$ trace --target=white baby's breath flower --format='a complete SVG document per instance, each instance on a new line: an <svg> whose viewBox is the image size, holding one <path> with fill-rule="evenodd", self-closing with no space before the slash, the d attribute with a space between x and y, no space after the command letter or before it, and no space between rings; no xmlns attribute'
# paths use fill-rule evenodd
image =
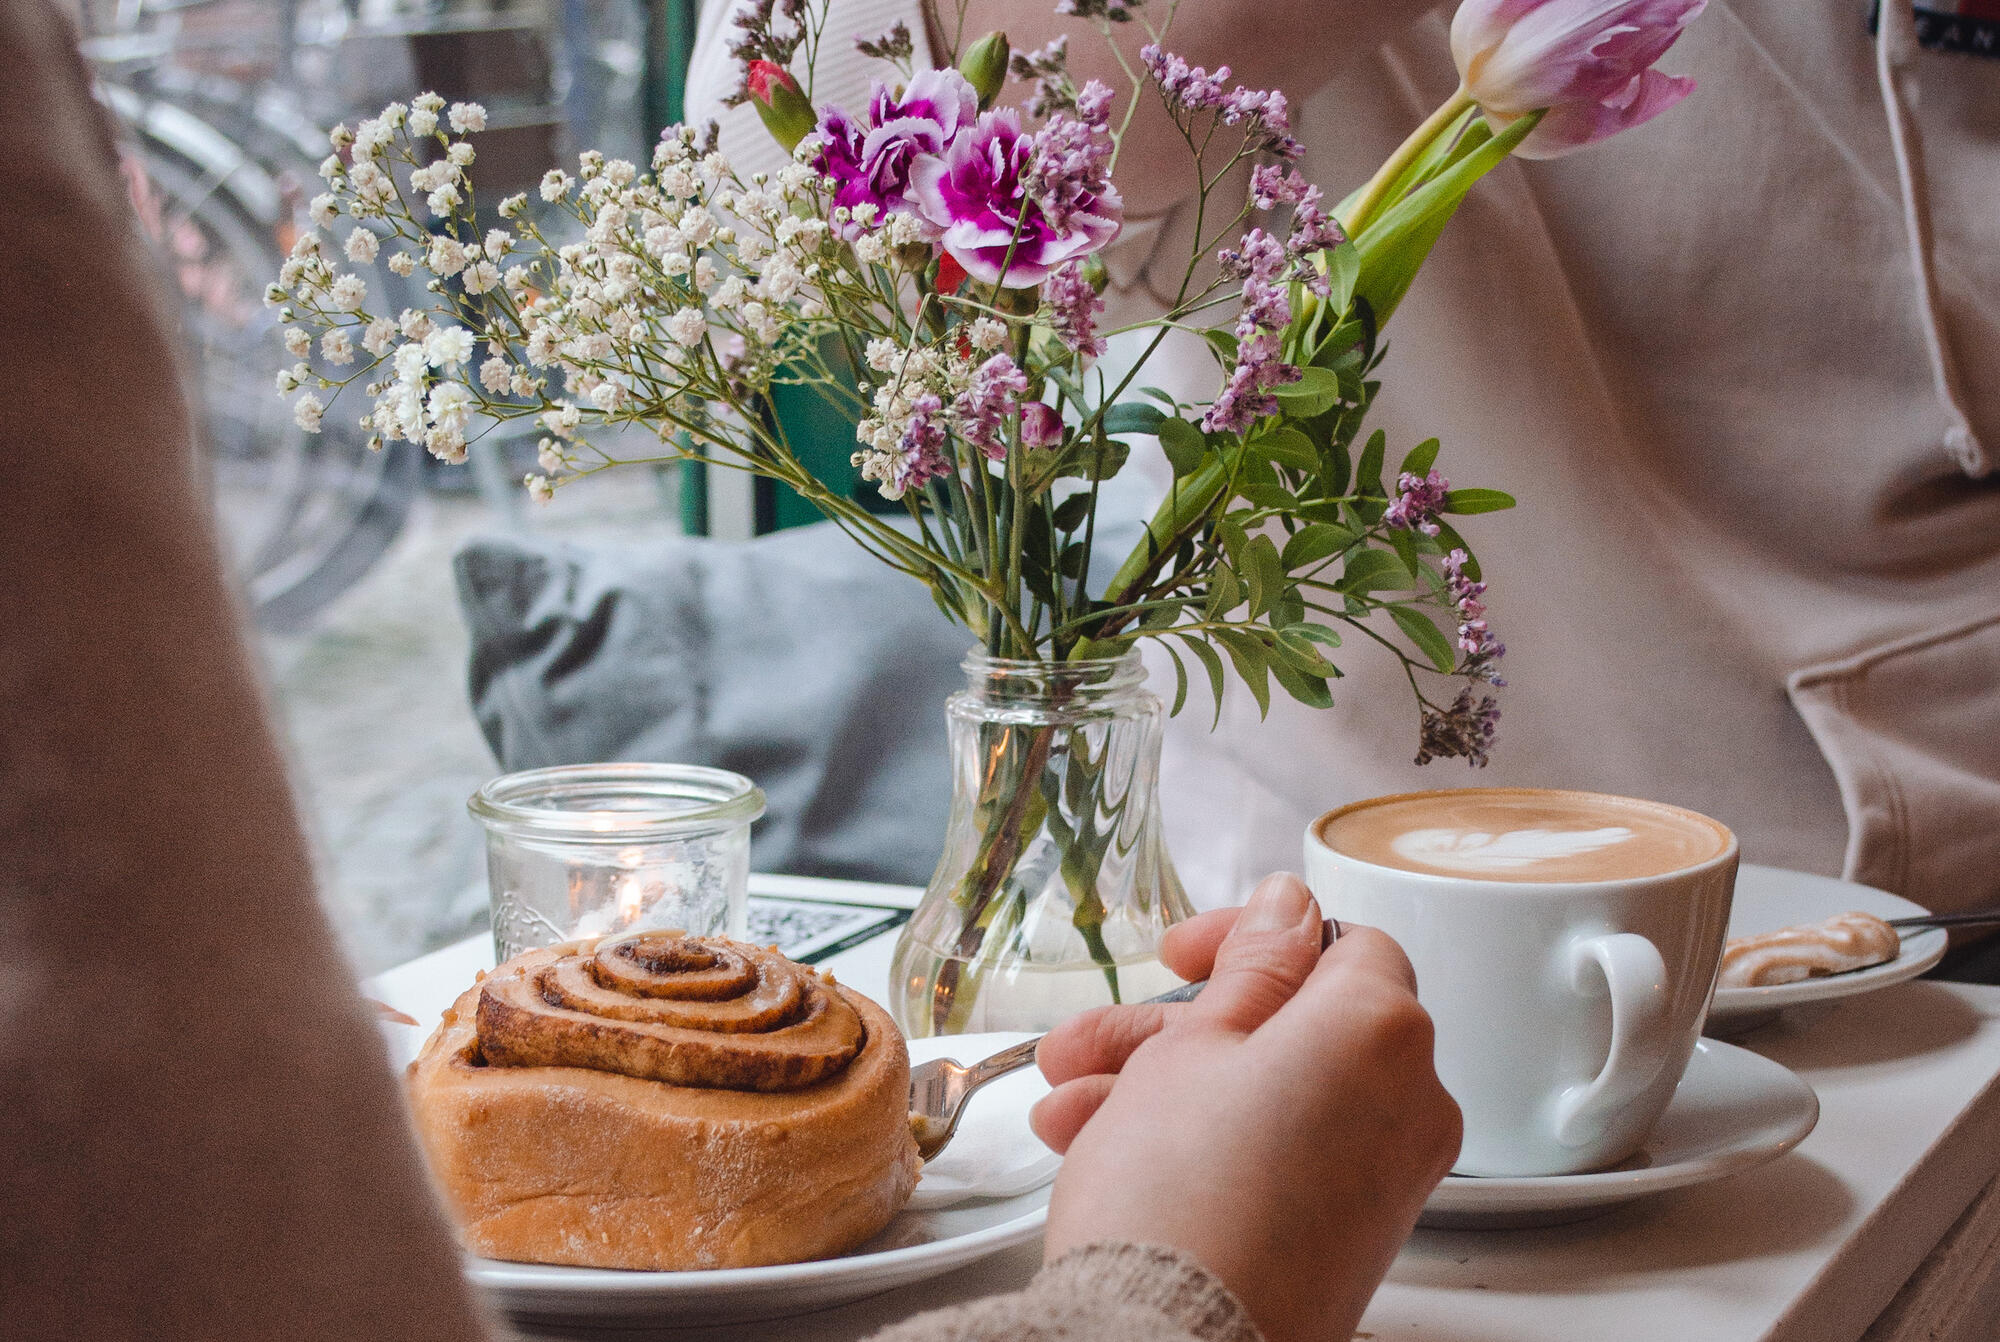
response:
<svg viewBox="0 0 2000 1342"><path fill-rule="evenodd" d="M429 394L427 406L431 420L438 427L463 431L478 401L463 383L446 380L436 384Z"/></svg>
<svg viewBox="0 0 2000 1342"><path fill-rule="evenodd" d="M701 256L696 260L693 270L693 281L696 287L706 292L714 288L718 279L718 270L715 262L710 256Z"/></svg>
<svg viewBox="0 0 2000 1342"><path fill-rule="evenodd" d="M466 438L461 430L445 427L433 427L425 436L425 446L430 453L448 464L462 464L466 458Z"/></svg>
<svg viewBox="0 0 2000 1342"><path fill-rule="evenodd" d="M319 176L323 179L331 182L345 174L346 170L345 164L338 154L331 154L322 160L318 170Z"/></svg>
<svg viewBox="0 0 2000 1342"><path fill-rule="evenodd" d="M525 211L527 199L525 193L517 193L504 198L500 203L498 209L502 216L510 219L517 217Z"/></svg>
<svg viewBox="0 0 2000 1342"><path fill-rule="evenodd" d="M591 149L579 152L579 174L586 181L596 178L602 170L606 158L601 151Z"/></svg>
<svg viewBox="0 0 2000 1342"><path fill-rule="evenodd" d="M263 303L267 308L278 307L284 304L290 297L285 287L279 284L274 283L266 287L263 297Z"/></svg>
<svg viewBox="0 0 2000 1342"><path fill-rule="evenodd" d="M286 351L295 358L304 358L309 352L311 340L310 334L302 328L294 326L286 328L283 334L283 341Z"/></svg>
<svg viewBox="0 0 2000 1342"><path fill-rule="evenodd" d="M971 324L968 337L974 348L987 352L998 350L1006 343L1007 329L1004 323L989 317L981 317Z"/></svg>
<svg viewBox="0 0 2000 1342"><path fill-rule="evenodd" d="M471 356L474 348L473 332L461 326L449 326L437 329L425 336L423 343L426 357L431 366L441 368L462 366Z"/></svg>
<svg viewBox="0 0 2000 1342"><path fill-rule="evenodd" d="M411 106L416 109L430 112L435 114L444 110L446 105L445 99L433 90L427 90L411 99Z"/></svg>
<svg viewBox="0 0 2000 1342"><path fill-rule="evenodd" d="M301 429L309 433L320 433L324 406L317 396L307 392L294 403L294 415L295 421Z"/></svg>
<svg viewBox="0 0 2000 1342"><path fill-rule="evenodd" d="M420 341L427 337L434 329L434 324L428 312L412 308L407 308L399 315L399 327L402 334L406 339Z"/></svg>
<svg viewBox="0 0 2000 1342"><path fill-rule="evenodd" d="M666 323L668 336L680 347L691 349L699 345L705 337L707 330L707 321L700 309L690 306L684 306L675 312Z"/></svg>
<svg viewBox="0 0 2000 1342"><path fill-rule="evenodd" d="M486 234L484 242L485 255L490 259L498 260L509 252L513 245L513 236L504 229L492 229Z"/></svg>
<svg viewBox="0 0 2000 1342"><path fill-rule="evenodd" d="M539 503L548 503L553 499L554 485L546 475L535 473L530 473L524 477L524 484L531 497Z"/></svg>
<svg viewBox="0 0 2000 1342"><path fill-rule="evenodd" d="M604 164L603 175L613 184L621 187L630 184L637 177L637 169L633 163L622 159L611 159Z"/></svg>
<svg viewBox="0 0 2000 1342"><path fill-rule="evenodd" d="M463 273L462 282L466 292L472 294L481 294L499 286L501 280L500 269L490 261L480 261L468 267Z"/></svg>
<svg viewBox="0 0 2000 1342"><path fill-rule="evenodd" d="M425 261L427 267L442 278L455 275L466 266L467 260L464 247L455 239L445 236L435 236L431 241Z"/></svg>
<svg viewBox="0 0 2000 1342"><path fill-rule="evenodd" d="M350 334L347 328L339 327L327 331L321 336L320 343L321 354L327 361L338 366L344 366L354 361L355 353Z"/></svg>
<svg viewBox="0 0 2000 1342"><path fill-rule="evenodd" d="M556 441L549 437L542 437L538 443L538 463L544 471L553 473L567 465L567 458Z"/></svg>
<svg viewBox="0 0 2000 1342"><path fill-rule="evenodd" d="M864 202L853 206L850 217L853 223L862 228L873 228L880 214L879 207L871 202Z"/></svg>
<svg viewBox="0 0 2000 1342"><path fill-rule="evenodd" d="M452 165L461 168L471 165L475 159L475 150L468 142L459 141L451 144L447 152L447 159Z"/></svg>
<svg viewBox="0 0 2000 1342"><path fill-rule="evenodd" d="M431 192L427 198L427 205L433 216L446 217L463 201L455 185L447 184Z"/></svg>
<svg viewBox="0 0 2000 1342"><path fill-rule="evenodd" d="M894 340L884 337L877 337L869 341L865 349L865 360L870 369L879 372L887 372L898 367L902 359L902 349Z"/></svg>
<svg viewBox="0 0 2000 1342"><path fill-rule="evenodd" d="M336 150L344 150L353 145L355 138L354 133L343 123L338 123L329 132L329 145Z"/></svg>
<svg viewBox="0 0 2000 1342"><path fill-rule="evenodd" d="M338 215L338 197L331 193L323 193L312 198L307 213L317 227L329 227Z"/></svg>
<svg viewBox="0 0 2000 1342"><path fill-rule="evenodd" d="M427 109L416 109L409 114L408 123L410 133L414 136L428 136L435 132L438 124L438 118L436 113Z"/></svg>
<svg viewBox="0 0 2000 1342"><path fill-rule="evenodd" d="M430 363L422 342L411 342L397 348L393 361L399 383L414 385L421 384Z"/></svg>
<svg viewBox="0 0 2000 1342"><path fill-rule="evenodd" d="M563 198L573 184L572 179L560 169L550 169L540 181L540 195L544 201L554 202Z"/></svg>
<svg viewBox="0 0 2000 1342"><path fill-rule="evenodd" d="M375 261L379 250L379 239L373 231L365 227L356 227L347 237L344 247L344 253L350 261L359 264L368 264Z"/></svg>
<svg viewBox="0 0 2000 1342"><path fill-rule="evenodd" d="M360 309L367 300L367 284L362 276L352 273L340 275L332 284L329 291L333 306L342 311L352 312Z"/></svg>
<svg viewBox="0 0 2000 1342"><path fill-rule="evenodd" d="M274 379L276 391L281 395L287 395L297 390L302 382L295 368L279 369Z"/></svg>
<svg viewBox="0 0 2000 1342"><path fill-rule="evenodd" d="M483 362L479 370L479 376L482 387L490 393L498 395L508 392L513 370L504 358L493 356Z"/></svg>
<svg viewBox="0 0 2000 1342"><path fill-rule="evenodd" d="M487 110L480 104L472 102L459 102L451 105L448 115L449 124L455 133L462 134L483 131L487 124Z"/></svg>
<svg viewBox="0 0 2000 1342"><path fill-rule="evenodd" d="M362 339L362 347L373 357L379 359L389 350L398 333L398 325L387 316L374 318L368 325Z"/></svg>
<svg viewBox="0 0 2000 1342"><path fill-rule="evenodd" d="M413 274L415 267L415 257L407 251L399 251L391 255L386 264L391 271L400 276L407 277Z"/></svg>
<svg viewBox="0 0 2000 1342"><path fill-rule="evenodd" d="M697 247L705 245L716 236L715 219L705 207L696 204L684 212L679 222L680 234L686 244Z"/></svg>
<svg viewBox="0 0 2000 1342"><path fill-rule="evenodd" d="M537 393L539 385L526 370L517 368L512 375L508 389L512 395L526 398Z"/></svg>

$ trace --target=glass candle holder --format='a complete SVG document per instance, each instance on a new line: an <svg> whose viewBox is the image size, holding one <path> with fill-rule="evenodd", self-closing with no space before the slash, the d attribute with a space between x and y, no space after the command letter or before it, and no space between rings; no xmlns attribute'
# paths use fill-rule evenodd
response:
<svg viewBox="0 0 2000 1342"><path fill-rule="evenodd" d="M544 768L500 776L480 788L467 807L486 827L493 935L497 957L503 961L527 949L633 929L676 928L698 935L743 936L746 922L750 824L765 812L765 795L747 777L717 768L649 763L605 763Z"/></svg>

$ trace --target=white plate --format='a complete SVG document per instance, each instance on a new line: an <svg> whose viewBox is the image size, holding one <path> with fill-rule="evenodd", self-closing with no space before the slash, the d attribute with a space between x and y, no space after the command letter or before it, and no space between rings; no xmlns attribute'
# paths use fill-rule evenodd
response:
<svg viewBox="0 0 2000 1342"><path fill-rule="evenodd" d="M645 1272L509 1263L477 1258L467 1259L467 1275L501 1309L518 1320L548 1325L672 1327L776 1318L831 1307L930 1278L1037 1237L1045 1222L1050 1189L1046 1182L1028 1191L928 1210L906 1208L873 1241L840 1258L760 1268L670 1272ZM983 1142L1019 1150L1018 1133L986 1131L995 1123L1022 1125L1027 1105L1047 1089L1038 1072L1028 1069L974 1098L954 1142L936 1162L944 1170L956 1151L975 1164ZM914 1062L945 1055L974 1060L1027 1037L1019 1033L911 1040ZM1001 1091L1006 1103L989 1101L990 1091Z"/></svg>
<svg viewBox="0 0 2000 1342"><path fill-rule="evenodd" d="M1728 935L1736 937L1820 921L1842 912L1861 911L1886 919L1921 915L1929 911L1912 902L1874 888L1818 875L1745 863L1739 870ZM1914 978L1937 963L1947 950L1947 933L1934 927L1906 935L1897 959L1854 971L1765 987L1716 989L1706 1029L1711 1034L1734 1036L1765 1022L1780 1009L1869 991Z"/></svg>
<svg viewBox="0 0 2000 1342"><path fill-rule="evenodd" d="M1612 1170L1583 1174L1527 1178L1447 1177L1428 1201L1419 1225L1444 1229L1485 1229L1558 1224L1587 1218L1646 1195L1726 1177L1772 1160L1793 1148L1813 1129L1819 1114L1819 1100L1809 1085L1782 1065L1734 1045L1703 1038L1667 1110L1639 1154Z"/></svg>

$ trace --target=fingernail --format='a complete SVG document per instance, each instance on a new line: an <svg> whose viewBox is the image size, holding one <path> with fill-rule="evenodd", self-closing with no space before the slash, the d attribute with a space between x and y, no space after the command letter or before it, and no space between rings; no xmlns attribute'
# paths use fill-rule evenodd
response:
<svg viewBox="0 0 2000 1342"><path fill-rule="evenodd" d="M1237 930L1256 933L1284 932L1298 929L1310 921L1317 926L1319 915L1309 890L1299 878L1286 872L1265 878L1256 888L1236 925Z"/></svg>

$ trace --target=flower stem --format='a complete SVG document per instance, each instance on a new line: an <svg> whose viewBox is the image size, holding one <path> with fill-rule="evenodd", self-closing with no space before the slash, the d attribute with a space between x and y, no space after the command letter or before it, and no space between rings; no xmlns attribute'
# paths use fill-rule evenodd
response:
<svg viewBox="0 0 2000 1342"><path fill-rule="evenodd" d="M1348 237L1357 238L1386 203L1391 190L1417 157L1473 103L1473 99L1462 83L1457 91L1419 126L1378 169L1340 221Z"/></svg>

